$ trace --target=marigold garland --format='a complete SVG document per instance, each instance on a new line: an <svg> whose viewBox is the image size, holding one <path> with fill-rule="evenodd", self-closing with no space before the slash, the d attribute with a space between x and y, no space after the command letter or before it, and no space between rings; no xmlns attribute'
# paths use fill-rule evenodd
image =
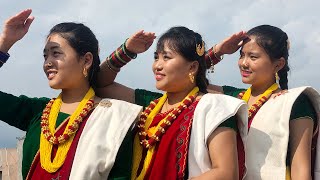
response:
<svg viewBox="0 0 320 180"><path fill-rule="evenodd" d="M94 102L92 99L95 95L94 89L90 88L80 103L75 111L68 119L68 123L62 135L59 136L55 135L55 128L56 122L60 109L62 103L61 94L55 99L50 100L43 111L41 118L41 124L40 147L40 160L42 168L46 170L47 172L52 173L56 172L63 164L66 158L68 152L73 140L74 136L78 129L83 119L91 110L93 108ZM53 145L58 145L58 149L55 157L52 162L51 157Z"/></svg>
<svg viewBox="0 0 320 180"><path fill-rule="evenodd" d="M186 108L191 105L197 95L199 88L195 87L186 97L183 101L181 101L179 106L171 111L165 118L160 121L156 127L149 127L154 117L158 114L167 98L167 94L165 94L159 99L151 102L150 104L141 115L138 124L139 131L134 139L134 148L133 161L132 174L131 179L140 180L144 179L148 168L151 162L152 157L155 151L155 144L160 141L162 136L173 122L179 115ZM137 171L140 165L142 158L142 154L143 148L147 149L147 154L143 162L143 167L139 175ZM153 134L150 136L147 134Z"/></svg>
<svg viewBox="0 0 320 180"><path fill-rule="evenodd" d="M274 92L275 91L279 88L277 83L275 83L267 89L259 98L249 109L248 112L248 118L249 122L252 121L252 120L256 114L262 106L271 96ZM249 99L251 95L251 86L249 89L243 92L239 93L238 98L243 100L248 103Z"/></svg>

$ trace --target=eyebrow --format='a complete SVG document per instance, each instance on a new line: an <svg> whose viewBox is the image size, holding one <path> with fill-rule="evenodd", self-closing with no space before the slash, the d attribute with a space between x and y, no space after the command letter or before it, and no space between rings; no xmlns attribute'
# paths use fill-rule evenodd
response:
<svg viewBox="0 0 320 180"><path fill-rule="evenodd" d="M52 50L60 48L60 46L56 45L57 46L52 46L48 49L44 48L43 51L43 52L47 52L48 50Z"/></svg>

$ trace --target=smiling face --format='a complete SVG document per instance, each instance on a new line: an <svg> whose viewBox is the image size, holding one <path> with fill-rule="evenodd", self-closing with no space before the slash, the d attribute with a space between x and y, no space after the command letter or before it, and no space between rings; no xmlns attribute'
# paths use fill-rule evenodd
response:
<svg viewBox="0 0 320 180"><path fill-rule="evenodd" d="M254 36L250 36L244 43L243 47L240 51L240 58L238 62L239 67L242 78L242 82L246 84L250 84L254 86L260 86L266 84L271 84L275 82L275 73L279 70L278 65L278 61L272 62L272 61L269 56L264 49L257 44Z"/></svg>
<svg viewBox="0 0 320 180"><path fill-rule="evenodd" d="M156 88L163 91L170 92L177 92L182 91L196 84L190 82L189 73L196 75L196 73L193 67L193 63L197 63L196 61L192 62L188 61L182 56L176 52L168 48L169 47L165 44L162 52L155 52L155 60L152 67L155 76L156 82Z"/></svg>
<svg viewBox="0 0 320 180"><path fill-rule="evenodd" d="M57 34L53 34L48 37L44 50L44 59L45 59L43 68L46 75L49 81L49 86L54 89L65 89L76 88L82 83L87 83L87 81L83 74L84 67L84 61L81 60L79 56L76 52L68 43L64 38Z"/></svg>

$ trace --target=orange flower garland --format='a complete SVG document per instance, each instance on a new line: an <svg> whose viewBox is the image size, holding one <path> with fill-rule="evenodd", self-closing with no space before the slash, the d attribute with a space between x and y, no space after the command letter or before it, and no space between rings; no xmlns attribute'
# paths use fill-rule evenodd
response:
<svg viewBox="0 0 320 180"><path fill-rule="evenodd" d="M278 88L278 84L276 83L275 83L267 89L256 102L252 105L251 106L248 111L248 115L249 125L250 126L252 120L256 114L262 106L271 96ZM243 100L247 102L248 103L249 98L251 95L251 87L246 91L242 91L244 92L239 93L238 98Z"/></svg>
<svg viewBox="0 0 320 180"><path fill-rule="evenodd" d="M156 132L156 133L149 137L147 131L146 133L145 126L146 120L151 111L153 110L159 101L159 99L155 99L157 100L151 102L150 104L141 115L137 126L139 129L138 136L139 134L140 143L143 147L148 149L149 148L154 145L157 141L161 141L160 140L163 135L173 122L179 115L182 111L192 104L192 103L197 95L198 94L195 94L184 99L182 103L177 107L172 110L165 118L158 128Z"/></svg>
<svg viewBox="0 0 320 180"><path fill-rule="evenodd" d="M91 99L88 101L78 117L77 117L73 123L68 126L66 132L65 131L62 135L58 136L52 134L49 129L49 116L51 109L52 106L55 99L56 98L52 99L51 99L43 111L43 113L41 117L41 130L44 135L45 138L51 143L56 145L61 144L68 140L70 137L76 133L83 119L88 113L92 108L94 104L93 100Z"/></svg>

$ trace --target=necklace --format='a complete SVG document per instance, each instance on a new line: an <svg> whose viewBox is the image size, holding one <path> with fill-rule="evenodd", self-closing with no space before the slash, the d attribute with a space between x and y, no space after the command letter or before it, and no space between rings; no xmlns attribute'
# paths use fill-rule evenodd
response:
<svg viewBox="0 0 320 180"><path fill-rule="evenodd" d="M166 94L162 97L161 98L151 102L150 104L141 115L137 126L139 129L138 136L139 134L140 143L143 147L148 149L149 148L154 145L157 141L161 141L160 140L163 135L173 122L179 115L182 111L192 104L200 88L196 87L186 96L186 97L180 104L179 106L174 108L164 119L160 121L156 128L156 132L154 133L150 136L148 135L147 131L154 117L159 111L167 99L167 94Z"/></svg>
<svg viewBox="0 0 320 180"><path fill-rule="evenodd" d="M41 124L40 147L40 160L42 168L46 170L47 172L52 173L56 172L63 164L66 158L69 149L72 143L74 136L78 129L84 117L92 110L94 103L92 99L95 94L94 89L90 88L80 103L75 111L68 119L68 123L62 135L58 136L55 135L55 128L56 122L62 103L62 99L61 94L55 99L50 100L43 111L41 118ZM58 149L55 158L51 162L51 157L53 145L58 145Z"/></svg>
<svg viewBox="0 0 320 180"><path fill-rule="evenodd" d="M248 116L249 124L248 126L250 127L252 120L253 119L255 115L262 106L271 96L278 88L278 84L276 83L275 83L269 87L262 95L260 95L259 99L252 105L251 106L248 111ZM238 98L243 100L248 103L249 99L251 95L251 86L249 89L240 93L239 92Z"/></svg>

